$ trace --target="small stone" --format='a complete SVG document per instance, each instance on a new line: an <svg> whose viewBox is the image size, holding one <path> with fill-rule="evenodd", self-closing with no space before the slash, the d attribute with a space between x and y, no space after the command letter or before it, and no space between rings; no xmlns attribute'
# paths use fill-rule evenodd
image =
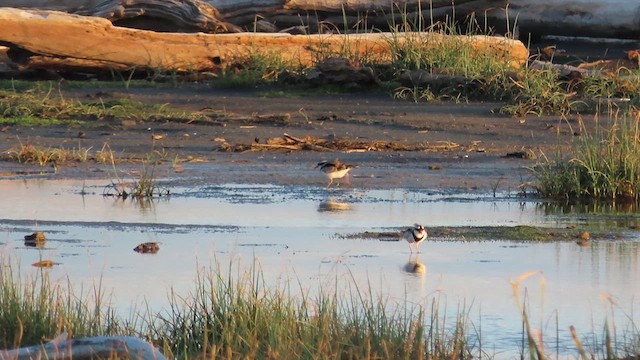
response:
<svg viewBox="0 0 640 360"><path fill-rule="evenodd" d="M576 241L576 244L580 246L581 247L589 247L590 243L590 241L588 240L581 240L583 239Z"/></svg>
<svg viewBox="0 0 640 360"><path fill-rule="evenodd" d="M156 242L145 242L147 243L142 243L135 247L133 250L139 253L149 253L154 254L158 252L159 250L159 244Z"/></svg>
<svg viewBox="0 0 640 360"><path fill-rule="evenodd" d="M42 268L51 268L55 264L53 261L49 260L43 260L32 264L32 266Z"/></svg>
<svg viewBox="0 0 640 360"><path fill-rule="evenodd" d="M35 232L29 235L25 235L24 238L27 241L45 241L46 239L46 238L43 232Z"/></svg>

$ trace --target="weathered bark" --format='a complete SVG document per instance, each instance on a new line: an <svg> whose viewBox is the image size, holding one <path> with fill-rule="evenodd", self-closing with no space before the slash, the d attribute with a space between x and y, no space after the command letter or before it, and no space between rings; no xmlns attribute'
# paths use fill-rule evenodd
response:
<svg viewBox="0 0 640 360"><path fill-rule="evenodd" d="M59 0L55 1L47 0L0 0L0 7L4 7L27 8L45 10L53 10L69 12L73 11L76 9L85 7L90 8L94 7L100 0Z"/></svg>
<svg viewBox="0 0 640 360"><path fill-rule="evenodd" d="M99 358L105 359L116 358L122 359L157 360L166 360L163 354L151 344L139 338L124 336L119 336L99 337L75 339L67 340L66 334L63 334L52 341L42 345L38 345L10 350L0 350L0 360L20 360L43 359L72 360L87 360Z"/></svg>
<svg viewBox="0 0 640 360"><path fill-rule="evenodd" d="M463 23L473 15L478 24L478 29L493 28L499 33L513 32L515 26L519 27L522 40L528 40L530 32L535 38L544 35L559 35L601 37L612 37L634 39L640 38L640 2L625 0L421 0L203 0L219 11L226 22L249 31L257 30L256 21L261 20L271 23L278 30L303 25L311 33L327 31L329 27L343 32L353 29L375 29L385 31L407 19L413 24L428 26L445 19ZM0 0L0 7L14 7L48 9L71 12L84 11L89 13L106 3L116 5L127 2L127 8L133 9L150 0L62 0L58 1L34 0ZM140 21L131 22L132 26L150 25ZM273 27L260 25L260 29L273 29ZM177 26L172 31L183 31ZM160 5L162 0L155 0Z"/></svg>
<svg viewBox="0 0 640 360"><path fill-rule="evenodd" d="M405 41L419 41L427 47L441 44L445 42L466 42L478 52L493 52L509 66L517 67L525 63L529 52L521 42L499 37L475 36L447 36L429 33L375 33L344 36L340 35L305 35L241 33L237 34L187 34L163 33L115 27L106 19L73 15L60 12L27 11L17 9L5 8L0 10L0 28L8 30L0 32L0 45L10 46L8 56L23 69L46 69L95 71L110 69L120 71L135 69L142 70L201 71L218 69L228 63L232 63L252 53L276 54L290 63L308 66L317 58L331 54L339 54L347 47L355 57L366 57L382 62L391 60L390 43L395 42L401 45Z"/></svg>
<svg viewBox="0 0 640 360"><path fill-rule="evenodd" d="M427 10L430 8L447 7L452 5L452 0L432 0L428 1L422 0L404 0L400 1L382 0L285 0L284 9L295 9L299 10L339 12L343 11L354 12L360 12L374 10L394 11L414 10L420 8ZM456 0L456 5L475 1L473 0ZM501 3L504 1L494 0L495 3Z"/></svg>
<svg viewBox="0 0 640 360"><path fill-rule="evenodd" d="M133 1L107 0L101 2L94 7L80 9L74 13L81 15L102 17L110 20L114 25L139 29L170 32L184 32L188 33L195 32L218 33L241 32L240 27L224 22L219 11L209 4L200 0L139 0Z"/></svg>
<svg viewBox="0 0 640 360"><path fill-rule="evenodd" d="M222 13L227 21L249 30L254 30L256 21L261 20L270 22L281 31L290 27L305 28L306 33L333 33L385 31L395 30L406 25L411 26L411 30L426 29L435 22L447 19L451 20L455 16L464 20L470 13L486 7L493 7L503 5L506 0L459 0L455 2L455 10L450 0L406 0L400 1L378 0L303 0L255 1L252 7L229 5L230 0L207 0Z"/></svg>
<svg viewBox="0 0 640 360"><path fill-rule="evenodd" d="M265 9L283 9L286 0L205 0L210 4L224 14L236 11L251 10L254 14L258 14Z"/></svg>
<svg viewBox="0 0 640 360"><path fill-rule="evenodd" d="M505 7L490 9L486 15L497 23L506 23L508 16L511 26L516 25L520 28L523 40L527 40L526 36L530 33L536 36L549 35L577 36L603 38L601 37L632 39L640 40L640 1L618 0L513 0L506 11Z"/></svg>

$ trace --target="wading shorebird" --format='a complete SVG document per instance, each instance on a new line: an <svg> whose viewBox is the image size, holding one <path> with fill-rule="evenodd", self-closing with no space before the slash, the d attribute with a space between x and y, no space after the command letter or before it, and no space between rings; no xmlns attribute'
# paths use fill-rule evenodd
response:
<svg viewBox="0 0 640 360"><path fill-rule="evenodd" d="M334 179L346 177L346 183L349 184L349 176L348 172L358 166L356 165L345 164L336 159L335 161L324 161L317 163L316 168L318 168L325 173L329 180L327 188L332 184Z"/></svg>
<svg viewBox="0 0 640 360"><path fill-rule="evenodd" d="M402 234L404 239L409 243L409 247L411 252L413 253L412 245L415 244L416 246L416 251L420 254L419 248L419 244L426 239L428 235L424 227L419 224L415 224L414 227L404 230Z"/></svg>

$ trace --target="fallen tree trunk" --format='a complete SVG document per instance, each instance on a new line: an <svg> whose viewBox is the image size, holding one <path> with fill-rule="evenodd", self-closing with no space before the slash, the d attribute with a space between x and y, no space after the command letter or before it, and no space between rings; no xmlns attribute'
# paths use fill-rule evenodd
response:
<svg viewBox="0 0 640 360"><path fill-rule="evenodd" d="M521 38L526 41L529 33L536 37L544 35L555 35L589 37L608 38L640 39L640 1L616 0L513 0L510 4L506 12L504 8L491 8L487 13L487 17L498 23L505 23L509 21L520 28Z"/></svg>
<svg viewBox="0 0 640 360"><path fill-rule="evenodd" d="M470 13L487 11L496 5L496 0L458 0L453 6L450 0L432 0L427 4L420 0L389 1L380 0L206 0L65 0L56 3L39 0L0 0L0 7L34 8L44 10L57 10L81 15L107 18L116 25L132 28L169 32L204 32L208 33L237 32L241 29L257 32L287 32L293 27L303 29L295 31L306 33L318 33L360 31L389 31L406 21L416 28L424 29L434 21L445 19L452 19L456 15L463 20Z"/></svg>
<svg viewBox="0 0 640 360"><path fill-rule="evenodd" d="M527 40L530 33L537 37L544 35L560 35L636 39L640 38L640 23L637 18L640 13L640 2L625 0L504 0L422 0L250 0L170 0L166 4L179 4L175 12L181 12L188 3L207 3L218 11L221 16L218 20L225 23L232 32L235 26L248 30L279 31L291 27L303 27L305 31L312 33L338 29L342 32L355 29L375 29L385 31L406 20L412 25L430 26L435 22L446 20L463 24L472 17L480 30L492 28L501 33L512 33L515 26L519 27L522 40ZM136 13L134 9L144 9L144 3L160 6L165 2L161 0L64 0L57 1L35 0L0 0L0 7L13 7L45 9L87 14L100 14L100 9L117 8L130 9L127 16L150 17L142 11ZM138 28L149 28L149 22L131 20L120 24ZM163 24L161 18L153 23L160 30L172 24L170 18ZM207 12L194 16L194 26L202 22L201 17ZM256 26L259 19L273 26ZM180 31L184 25L177 24L173 31ZM207 25L198 31L208 32ZM178 14L182 18L188 23L188 17ZM166 12L158 15L175 16ZM165 8L171 13L171 5ZM218 31L223 27L212 27Z"/></svg>
<svg viewBox="0 0 640 360"><path fill-rule="evenodd" d="M396 11L410 11L422 8L429 10L430 8L447 7L452 5L452 0L432 0L428 1L420 0L404 0L400 1L378 0L285 0L284 9L292 9L312 11L327 11L337 13L344 11L351 12L360 12L373 10ZM475 1L477 0L459 0L454 3L457 5Z"/></svg>
<svg viewBox="0 0 640 360"><path fill-rule="evenodd" d="M115 27L108 20L49 11L28 11L17 9L5 8L0 10L0 28L8 30L0 32L0 45L9 46L8 57L22 69L47 69L73 71L117 70L210 71L242 59L251 54L277 55L283 60L295 65L310 66L320 55L339 54L347 48L354 57L367 57L376 61L383 62L391 60L391 44L419 40L426 48L449 42L464 42L473 47L475 51L494 54L509 67L518 67L526 62L528 51L521 42L500 37L474 36L447 36L430 33L377 33L350 35L305 35L240 33L236 34L187 34L163 33Z"/></svg>

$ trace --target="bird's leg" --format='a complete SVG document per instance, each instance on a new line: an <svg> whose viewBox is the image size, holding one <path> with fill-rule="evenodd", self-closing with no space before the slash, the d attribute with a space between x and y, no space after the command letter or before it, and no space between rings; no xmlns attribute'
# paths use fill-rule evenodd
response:
<svg viewBox="0 0 640 360"><path fill-rule="evenodd" d="M413 253L413 250L412 245L413 244L409 243L409 246L411 254Z"/></svg>
<svg viewBox="0 0 640 360"><path fill-rule="evenodd" d="M333 181L333 180L334 179L330 178L328 183L327 186L327 190L329 188Z"/></svg>
<svg viewBox="0 0 640 360"><path fill-rule="evenodd" d="M345 176L345 184L350 186L350 177L348 172Z"/></svg>

